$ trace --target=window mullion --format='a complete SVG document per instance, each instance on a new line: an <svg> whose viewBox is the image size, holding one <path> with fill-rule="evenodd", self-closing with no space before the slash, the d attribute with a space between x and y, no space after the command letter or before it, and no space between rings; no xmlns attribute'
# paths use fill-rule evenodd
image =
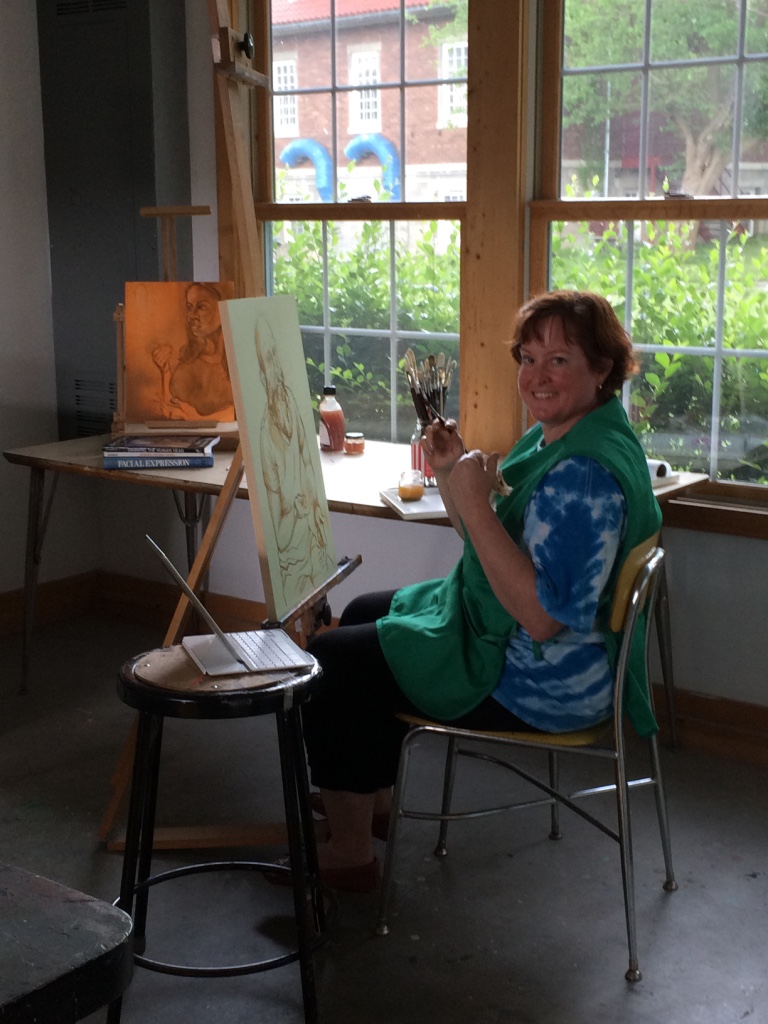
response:
<svg viewBox="0 0 768 1024"><path fill-rule="evenodd" d="M651 0L646 0L645 11L645 21L643 51L643 63L640 114L640 131L638 161L638 195L641 199L646 198L647 182L647 174L646 163L647 159L649 94L650 88L650 42L651 20Z"/></svg>
<svg viewBox="0 0 768 1024"><path fill-rule="evenodd" d="M719 257L717 287L715 338L711 416L709 473L711 481L717 479L720 430L720 403L722 387L724 319L727 246L727 230L725 222L720 221Z"/></svg>
<svg viewBox="0 0 768 1024"><path fill-rule="evenodd" d="M336 0L330 0L330 64L331 86L331 108L330 112L332 155L331 163L332 175L332 193L334 202L338 202L338 168L337 164L338 144L338 113L337 109L339 93L338 86L338 76L336 46Z"/></svg>
<svg viewBox="0 0 768 1024"><path fill-rule="evenodd" d="M395 221L389 221L390 263L390 405L390 427L391 441L396 442L398 437L397 392L398 362L398 303L396 273L395 230Z"/></svg>
<svg viewBox="0 0 768 1024"><path fill-rule="evenodd" d="M634 239L634 221L627 221L627 245L626 268L625 296L624 326L631 338L632 328L632 319L634 272L634 258L635 254ZM630 381L626 381L622 391L622 401L626 412L630 417Z"/></svg>
<svg viewBox="0 0 768 1024"><path fill-rule="evenodd" d="M325 384L330 384L332 363L330 312L330 280L328 250L328 222L323 221L322 226L322 256L323 278L323 348L324 378Z"/></svg>
<svg viewBox="0 0 768 1024"><path fill-rule="evenodd" d="M744 57L745 51L746 23L746 4L740 5L739 20L738 56L736 70L734 114L733 118L734 128L732 144L732 171L731 196L735 199L739 194L740 162L743 98L745 71Z"/></svg>

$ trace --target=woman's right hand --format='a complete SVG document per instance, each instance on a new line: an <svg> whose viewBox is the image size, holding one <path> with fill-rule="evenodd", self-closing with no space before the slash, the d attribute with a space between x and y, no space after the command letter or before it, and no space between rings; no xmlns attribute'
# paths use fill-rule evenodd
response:
<svg viewBox="0 0 768 1024"><path fill-rule="evenodd" d="M434 472L451 471L465 451L464 443L457 429L457 424L455 420L448 420L443 423L439 421L434 421L426 428L425 435L420 442L427 461Z"/></svg>

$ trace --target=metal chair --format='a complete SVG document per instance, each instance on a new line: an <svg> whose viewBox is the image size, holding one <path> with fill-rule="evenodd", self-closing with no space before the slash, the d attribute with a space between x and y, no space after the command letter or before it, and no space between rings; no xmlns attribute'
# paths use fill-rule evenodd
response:
<svg viewBox="0 0 768 1024"><path fill-rule="evenodd" d="M551 819L550 839L560 838L559 808L561 803L619 843L629 957L626 981L635 982L642 978L637 959L633 856L630 820L629 788L653 786L666 872L663 888L667 893L678 889L673 873L666 807L656 735L649 736L650 776L628 780L625 759L623 695L632 640L643 610L650 625L663 566L664 553L653 536L630 552L620 573L613 597L611 624L613 631L624 630L615 675L615 706L613 718L593 728L564 734L472 731L409 716L401 716L413 726L403 743L395 789L376 932L379 936L388 934L395 862L401 825L405 817L441 821L435 856L445 857L448 822L514 809L550 805ZM544 793L545 797L468 811L452 812L451 801L458 756L473 757L508 769ZM438 813L406 808L408 770L414 743L429 735L449 737L441 809ZM559 754L566 753L612 761L615 782L569 793L560 787ZM462 741L484 741L506 747L547 750L549 771L546 780L503 758L484 751L460 746ZM575 802L614 791L617 809L617 827L608 825ZM645 646L646 667L648 660L648 628Z"/></svg>

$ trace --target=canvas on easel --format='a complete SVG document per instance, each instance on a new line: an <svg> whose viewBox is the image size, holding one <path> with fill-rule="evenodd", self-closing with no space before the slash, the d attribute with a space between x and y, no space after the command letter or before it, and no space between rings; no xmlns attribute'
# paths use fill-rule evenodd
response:
<svg viewBox="0 0 768 1024"><path fill-rule="evenodd" d="M232 423L235 419L234 403L218 305L220 301L234 297L233 282L165 282L126 282L123 337L123 351L119 358L122 374L119 418L123 424L177 425L183 427L185 423Z"/></svg>
<svg viewBox="0 0 768 1024"><path fill-rule="evenodd" d="M291 295L233 300L221 303L221 316L233 386L238 425L258 549L268 615L275 622L328 581L338 570L325 491L295 299Z"/></svg>

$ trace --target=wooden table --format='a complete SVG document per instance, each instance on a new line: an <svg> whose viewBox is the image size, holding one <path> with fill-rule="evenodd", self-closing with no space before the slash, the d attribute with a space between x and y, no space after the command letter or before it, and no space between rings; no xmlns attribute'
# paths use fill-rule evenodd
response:
<svg viewBox="0 0 768 1024"><path fill-rule="evenodd" d="M132 922L127 914L111 905L21 869L0 864L0 1023L5 1024L67 1024L81 1020L120 996L129 984L133 969Z"/></svg>

